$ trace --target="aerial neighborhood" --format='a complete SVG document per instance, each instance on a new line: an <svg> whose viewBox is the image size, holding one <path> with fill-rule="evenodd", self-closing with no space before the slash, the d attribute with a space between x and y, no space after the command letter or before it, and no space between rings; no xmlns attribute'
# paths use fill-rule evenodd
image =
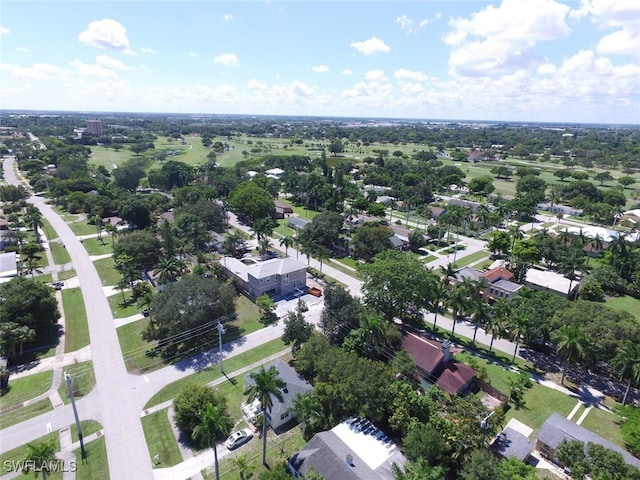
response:
<svg viewBox="0 0 640 480"><path fill-rule="evenodd" d="M640 137L638 127L459 122L260 116L233 117L130 114L31 113L3 111L0 115L0 150L3 182L0 186L0 480L16 478L21 472L67 479L182 479L469 480L554 479L640 480Z"/></svg>

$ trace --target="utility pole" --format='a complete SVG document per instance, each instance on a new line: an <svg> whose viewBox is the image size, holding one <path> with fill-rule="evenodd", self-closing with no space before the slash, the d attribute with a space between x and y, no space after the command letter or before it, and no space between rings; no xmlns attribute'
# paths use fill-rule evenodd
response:
<svg viewBox="0 0 640 480"><path fill-rule="evenodd" d="M67 384L68 390L69 395L73 410L80 444L81 451L81 455L82 459L86 459L86 452L84 446L83 436L74 397L72 383L72 379L70 375L65 371L65 379Z"/></svg>
<svg viewBox="0 0 640 480"><path fill-rule="evenodd" d="M483 432L482 435L482 442L481 447L484 447L485 445L486 432L488 427L488 421L490 417L494 414L494 411L493 411L485 417L482 420L480 425Z"/></svg>
<svg viewBox="0 0 640 480"><path fill-rule="evenodd" d="M219 346L220 362L221 372L224 373L223 363L222 342L222 334L226 333L226 329L224 327L221 322L218 322L217 327L219 335Z"/></svg>

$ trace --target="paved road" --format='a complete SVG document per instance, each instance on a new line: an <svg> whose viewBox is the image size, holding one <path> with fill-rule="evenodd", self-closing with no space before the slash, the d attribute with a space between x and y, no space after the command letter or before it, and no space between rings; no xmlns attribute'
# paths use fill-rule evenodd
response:
<svg viewBox="0 0 640 480"><path fill-rule="evenodd" d="M130 377L126 370L109 305L103 292L102 283L86 250L66 223L45 202L43 198L34 196L27 200L38 207L45 219L49 221L66 247L75 267L79 281L85 304L91 342L93 362L97 384L89 398L98 405L104 431L109 463L110 475L112 479L153 479L152 468L140 420L140 411L136 402L131 400L134 395ZM18 185L18 180L13 169L14 157L7 157L4 162L4 173L6 181L11 184ZM61 420L59 412L55 411L51 415L52 427L57 426ZM4 440L1 448L5 450Z"/></svg>

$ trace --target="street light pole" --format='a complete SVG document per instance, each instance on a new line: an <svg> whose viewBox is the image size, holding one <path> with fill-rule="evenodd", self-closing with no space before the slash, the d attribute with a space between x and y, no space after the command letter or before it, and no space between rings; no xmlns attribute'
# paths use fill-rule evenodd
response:
<svg viewBox="0 0 640 480"><path fill-rule="evenodd" d="M70 375L65 371L65 379L67 384L69 396L73 410L80 444L82 460L86 458L86 454L84 446L83 436L81 426L79 419L74 397L72 385L72 380Z"/></svg>
<svg viewBox="0 0 640 480"><path fill-rule="evenodd" d="M226 333L226 330L220 321L219 323L218 321L217 328L219 335L219 348L220 362L221 372L224 373L223 363L222 342L222 334Z"/></svg>
<svg viewBox="0 0 640 480"><path fill-rule="evenodd" d="M481 447L484 447L485 445L486 432L488 427L488 421L490 417L494 414L494 411L490 412L487 416L483 418L480 425L483 432L482 435L482 440Z"/></svg>

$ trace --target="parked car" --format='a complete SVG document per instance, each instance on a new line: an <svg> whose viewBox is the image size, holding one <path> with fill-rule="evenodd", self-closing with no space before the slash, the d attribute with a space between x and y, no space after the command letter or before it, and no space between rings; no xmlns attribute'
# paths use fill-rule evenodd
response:
<svg viewBox="0 0 640 480"><path fill-rule="evenodd" d="M251 440L253 436L253 434L249 428L234 432L229 436L225 442L225 446L230 450L237 448Z"/></svg>

